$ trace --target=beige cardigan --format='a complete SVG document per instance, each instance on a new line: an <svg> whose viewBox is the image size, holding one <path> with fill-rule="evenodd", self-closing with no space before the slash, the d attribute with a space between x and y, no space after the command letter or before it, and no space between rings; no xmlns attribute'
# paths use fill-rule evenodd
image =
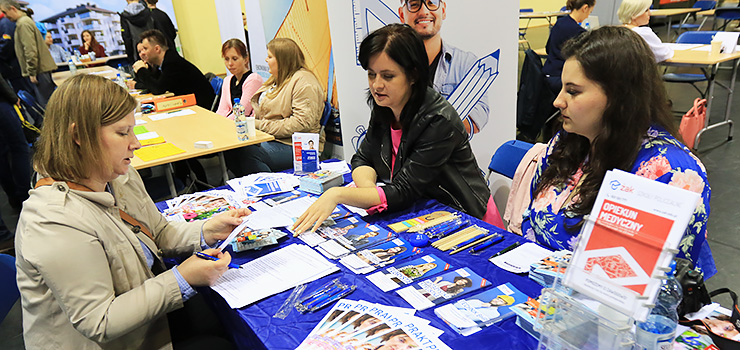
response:
<svg viewBox="0 0 740 350"><path fill-rule="evenodd" d="M523 221L522 215L528 207L531 201L531 183L539 162L545 156L547 149L547 145L542 143L536 143L524 156L517 167L512 182L503 218L508 223L507 230L522 236L521 225Z"/></svg>
<svg viewBox="0 0 740 350"><path fill-rule="evenodd" d="M141 179L134 168L110 183L115 197L108 192L88 192L72 190L63 181L32 190L20 216L16 234L17 276L23 311L24 342L27 349L172 349L166 314L183 306L183 299L172 269L155 276L146 264L146 259L139 240L145 243L157 256L190 253L200 249L200 230L203 223L178 223L166 221L147 194ZM119 218L119 207L151 230L157 245L143 233L135 233Z"/></svg>
<svg viewBox="0 0 740 350"><path fill-rule="evenodd" d="M320 133L320 120L324 106L324 92L317 78L309 71L302 69L294 74L274 98L265 97L261 103L259 101L260 97L269 88L263 85L253 96L251 101L256 119L256 128L272 135L281 143L292 145L292 134L296 132L313 133ZM324 136L320 135L320 149L323 149Z"/></svg>

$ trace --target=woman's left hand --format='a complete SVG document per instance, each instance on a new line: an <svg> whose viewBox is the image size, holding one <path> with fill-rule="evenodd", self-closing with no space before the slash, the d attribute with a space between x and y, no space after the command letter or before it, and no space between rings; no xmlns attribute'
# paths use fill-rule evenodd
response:
<svg viewBox="0 0 740 350"><path fill-rule="evenodd" d="M328 190L317 199L296 221L292 227L295 236L309 229L313 232L317 230L321 223L329 217L339 203L337 197L337 192L341 189L335 187Z"/></svg>
<svg viewBox="0 0 740 350"><path fill-rule="evenodd" d="M251 214L251 210L244 208L230 210L229 211L215 215L205 222L203 226L203 237L206 243L210 246L219 240L226 239L234 228L242 223L242 218L247 215Z"/></svg>

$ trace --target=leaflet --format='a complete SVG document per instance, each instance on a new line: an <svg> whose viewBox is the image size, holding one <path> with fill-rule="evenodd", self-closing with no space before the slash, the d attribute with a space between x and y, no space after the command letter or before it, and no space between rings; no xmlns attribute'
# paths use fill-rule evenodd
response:
<svg viewBox="0 0 740 350"><path fill-rule="evenodd" d="M421 278L431 276L441 272L449 270L452 266L439 258L432 253L423 257L399 264L397 267L389 267L388 269L374 273L368 276L367 279L385 292L398 288L403 285L408 285Z"/></svg>
<svg viewBox="0 0 740 350"><path fill-rule="evenodd" d="M355 253L344 256L338 261L357 274L363 274L371 272L377 268L389 265L414 255L423 252L418 247L414 247L408 242L401 238L397 238L387 242L379 244L370 249L366 249Z"/></svg>
<svg viewBox="0 0 740 350"><path fill-rule="evenodd" d="M678 247L690 219L700 200L700 194L617 170L607 172L589 218L583 226L579 243L565 274L564 284L574 289L639 320L645 320L650 309L644 305L653 303L660 287L661 270L668 266L674 255L671 251Z"/></svg>
<svg viewBox="0 0 740 350"><path fill-rule="evenodd" d="M423 310L443 303L463 295L480 289L490 285L490 282L478 275L468 268L461 268L456 270L448 272L439 276L427 279L397 291L396 292L417 310Z"/></svg>

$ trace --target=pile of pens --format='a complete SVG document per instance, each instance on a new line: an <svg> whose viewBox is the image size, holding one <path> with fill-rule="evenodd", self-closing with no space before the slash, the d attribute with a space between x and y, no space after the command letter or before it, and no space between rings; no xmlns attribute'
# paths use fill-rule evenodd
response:
<svg viewBox="0 0 740 350"><path fill-rule="evenodd" d="M424 229L423 233L427 235L430 239L434 239L443 237L447 235L471 224L470 220L462 218L456 214L453 219Z"/></svg>
<svg viewBox="0 0 740 350"><path fill-rule="evenodd" d="M295 308L302 313L316 311L344 297L354 291L356 287L355 285L349 285L340 283L338 279L334 279L321 287L309 295L303 298L295 304Z"/></svg>
<svg viewBox="0 0 740 350"><path fill-rule="evenodd" d="M455 233L440 239L433 243L432 246L443 251L451 251L450 255L469 249L471 254L478 253L486 248L503 240L502 234L497 233L489 234L489 231L474 224Z"/></svg>

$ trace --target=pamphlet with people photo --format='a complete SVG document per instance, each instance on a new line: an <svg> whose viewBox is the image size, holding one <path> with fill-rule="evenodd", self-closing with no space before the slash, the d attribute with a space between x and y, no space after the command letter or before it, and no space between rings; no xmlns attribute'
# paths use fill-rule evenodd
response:
<svg viewBox="0 0 740 350"><path fill-rule="evenodd" d="M472 334L479 331L484 327L488 326L514 315L513 309L515 305L526 302L529 297L516 289L511 283L507 283L468 298L459 300L452 304L448 304L435 309L435 314L448 324L452 329L465 336Z"/></svg>
<svg viewBox="0 0 740 350"><path fill-rule="evenodd" d="M368 280L385 292L398 288L403 285L408 285L419 279L435 275L441 272L449 270L452 266L439 258L433 254L429 254L420 258L401 263L394 267L390 267L386 269L367 276Z"/></svg>
<svg viewBox="0 0 740 350"><path fill-rule="evenodd" d="M436 277L432 277L397 291L397 293L417 310L423 310L443 303L463 295L490 285L490 282L480 276L468 268L461 268Z"/></svg>

